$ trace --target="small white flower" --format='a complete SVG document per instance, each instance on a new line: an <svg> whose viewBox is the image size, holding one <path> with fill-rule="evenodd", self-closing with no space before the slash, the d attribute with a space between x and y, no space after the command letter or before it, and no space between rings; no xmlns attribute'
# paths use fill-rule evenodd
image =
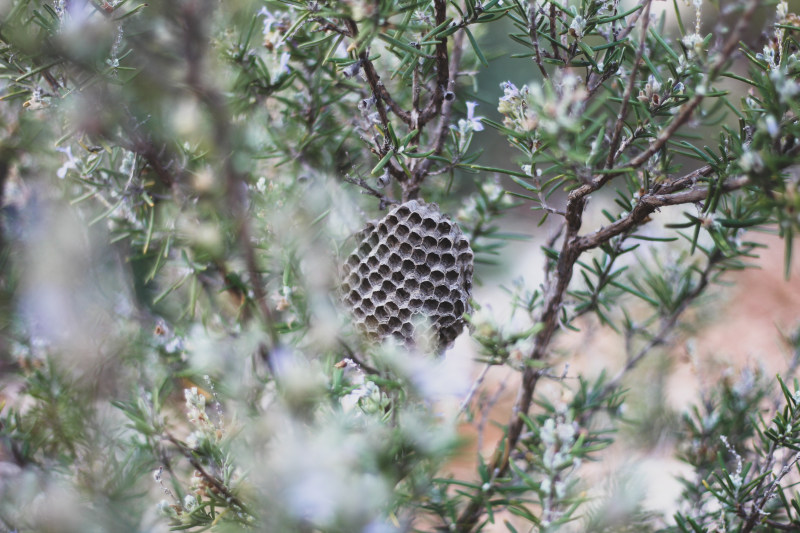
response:
<svg viewBox="0 0 800 533"><path fill-rule="evenodd" d="M66 155L67 159L57 171L56 174L58 178L63 179L67 176L68 171L73 170L78 171L77 160L72 153L71 147L57 147L56 150Z"/></svg>
<svg viewBox="0 0 800 533"><path fill-rule="evenodd" d="M466 102L467 110L467 120L471 125L472 131L482 131L484 127L481 121L484 117L482 116L475 116L474 111L478 104L475 102L470 101Z"/></svg>

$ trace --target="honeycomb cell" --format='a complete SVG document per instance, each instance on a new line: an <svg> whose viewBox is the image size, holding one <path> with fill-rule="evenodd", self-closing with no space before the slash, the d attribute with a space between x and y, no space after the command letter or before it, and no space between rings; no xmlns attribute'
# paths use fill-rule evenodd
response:
<svg viewBox="0 0 800 533"><path fill-rule="evenodd" d="M424 297L427 297L433 294L434 290L434 285L431 281L427 280L421 283L419 289L420 294Z"/></svg>
<svg viewBox="0 0 800 533"><path fill-rule="evenodd" d="M443 266L447 268L452 267L455 263L455 256L450 253L446 253L441 255L441 262Z"/></svg>
<svg viewBox="0 0 800 533"><path fill-rule="evenodd" d="M439 285L434 290L434 297L441 301L450 305L448 302L445 302L442 300L450 295L450 290L447 286Z"/></svg>
<svg viewBox="0 0 800 533"><path fill-rule="evenodd" d="M456 223L440 213L436 205L413 200L393 208L382 220L367 224L357 236L357 243L341 267L340 293L356 324L370 340L379 340L393 335L409 347L417 342L430 341L419 346L430 346L439 353L453 342L464 327L463 314L469 310L473 255L468 241Z"/></svg>

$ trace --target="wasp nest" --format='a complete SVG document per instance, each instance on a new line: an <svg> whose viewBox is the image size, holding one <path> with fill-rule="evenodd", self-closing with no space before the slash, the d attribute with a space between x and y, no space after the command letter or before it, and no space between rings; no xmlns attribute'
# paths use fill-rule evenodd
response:
<svg viewBox="0 0 800 533"><path fill-rule="evenodd" d="M360 242L344 264L342 276L342 294L354 317L357 325L369 338L378 339L394 336L409 347L423 338L439 351L447 348L464 328L463 314L469 309L473 268L473 254L468 241L457 225L441 214L435 204L427 204L413 200L395 207L378 224L370 223L359 235Z"/></svg>

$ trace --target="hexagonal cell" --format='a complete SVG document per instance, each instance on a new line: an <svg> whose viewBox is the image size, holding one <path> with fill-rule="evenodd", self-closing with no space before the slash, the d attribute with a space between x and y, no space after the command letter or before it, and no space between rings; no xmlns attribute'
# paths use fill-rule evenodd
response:
<svg viewBox="0 0 800 533"><path fill-rule="evenodd" d="M388 335L391 331L390 327L386 324L380 324L377 329L378 333L382 336L384 336Z"/></svg>
<svg viewBox="0 0 800 533"><path fill-rule="evenodd" d="M447 268L451 267L456 264L455 263L455 256L450 253L446 253L441 255L441 264Z"/></svg>
<svg viewBox="0 0 800 533"><path fill-rule="evenodd" d="M358 250L358 254L363 257L367 256L372 250L372 247L368 242L364 242L359 246Z"/></svg>
<svg viewBox="0 0 800 533"><path fill-rule="evenodd" d="M402 263L402 259L398 254L393 252L388 258L387 261L388 265L394 270L398 269L401 263Z"/></svg>
<svg viewBox="0 0 800 533"><path fill-rule="evenodd" d="M383 220L389 228L396 226L398 222L398 219L395 214L389 213Z"/></svg>
<svg viewBox="0 0 800 533"><path fill-rule="evenodd" d="M438 225L437 229L439 233L444 234L449 234L452 228L452 226L450 222L446 220L441 220Z"/></svg>
<svg viewBox="0 0 800 533"><path fill-rule="evenodd" d="M361 278L357 272L352 272L354 273L351 273L347 280L347 283L352 287L357 287L359 283Z"/></svg>
<svg viewBox="0 0 800 533"><path fill-rule="evenodd" d="M383 277L387 277L391 274L392 270L387 264L384 263L379 265L377 272Z"/></svg>
<svg viewBox="0 0 800 533"><path fill-rule="evenodd" d="M395 235L389 235L386 240L386 244L389 248L390 249L396 249L400 241L399 240Z"/></svg>
<svg viewBox="0 0 800 533"><path fill-rule="evenodd" d="M462 295L460 291L456 288L451 289L450 297L450 301L460 300L462 299Z"/></svg>
<svg viewBox="0 0 800 533"><path fill-rule="evenodd" d="M372 288L372 286L369 280L365 278L366 279L363 279L359 287L359 292L363 295L368 293Z"/></svg>
<svg viewBox="0 0 800 533"><path fill-rule="evenodd" d="M363 318L366 316L367 312L361 307L354 307L353 311L356 317L359 318Z"/></svg>
<svg viewBox="0 0 800 533"><path fill-rule="evenodd" d="M422 306L423 302L421 299L417 298L412 298L408 303L408 307L413 311L417 310Z"/></svg>
<svg viewBox="0 0 800 533"><path fill-rule="evenodd" d="M422 278L427 277L430 273L431 269L425 264L421 264L423 265L417 265L416 271L419 277Z"/></svg>
<svg viewBox="0 0 800 533"><path fill-rule="evenodd" d="M365 310L365 311L369 313L374 311L375 307L371 300L367 299L368 300L364 300L361 304L361 308Z"/></svg>
<svg viewBox="0 0 800 533"><path fill-rule="evenodd" d="M358 273L362 276L366 276L370 272L370 268L368 264L365 262L366 263L361 263L358 269Z"/></svg>
<svg viewBox="0 0 800 533"><path fill-rule="evenodd" d="M401 302L404 303L409 299L410 295L409 291L404 288L401 287L396 290L395 296L396 294L396 299Z"/></svg>
<svg viewBox="0 0 800 533"><path fill-rule="evenodd" d="M351 293L347 296L346 301L352 306L353 306L362 299L359 293L355 290L354 290L350 292Z"/></svg>
<svg viewBox="0 0 800 533"><path fill-rule="evenodd" d="M399 224L395 230L395 234L400 238L404 238L409 234L410 230L408 226L404 224Z"/></svg>
<svg viewBox="0 0 800 533"><path fill-rule="evenodd" d="M433 237L428 235L423 238L422 246L426 249L431 250L435 248L437 244L437 240Z"/></svg>
<svg viewBox="0 0 800 533"><path fill-rule="evenodd" d="M402 262L401 269L401 271L406 275L411 275L411 274L414 270L416 265L409 259L407 259Z"/></svg>
<svg viewBox="0 0 800 533"><path fill-rule="evenodd" d="M433 268L439 264L441 259L439 253L434 251L427 254L425 263L429 268Z"/></svg>
<svg viewBox="0 0 800 533"><path fill-rule="evenodd" d="M384 306L379 306L375 309L374 316L376 317L380 320L384 320L388 318L389 314Z"/></svg>
<svg viewBox="0 0 800 533"><path fill-rule="evenodd" d="M437 310L439 303L437 300L430 298L432 299L427 299L423 304L423 311L428 312L426 313L431 313Z"/></svg>
<svg viewBox="0 0 800 533"><path fill-rule="evenodd" d="M456 249L460 252L464 251L469 249L469 244L467 240L463 238L457 241L455 245Z"/></svg>
<svg viewBox="0 0 800 533"><path fill-rule="evenodd" d="M443 314L450 314L453 312L454 308L453 304L447 301L440 301L438 305L438 311Z"/></svg>
<svg viewBox="0 0 800 533"><path fill-rule="evenodd" d="M390 318L388 323L389 327L393 330L399 330L402 325L402 321L398 318L397 317L394 317Z"/></svg>
<svg viewBox="0 0 800 533"><path fill-rule="evenodd" d="M360 260L360 259L358 255L354 253L355 254L351 254L347 260L346 265L350 270L354 269L359 264Z"/></svg>
<svg viewBox="0 0 800 533"><path fill-rule="evenodd" d="M386 293L381 290L377 290L371 295L371 299L376 303L380 303L386 300L387 296Z"/></svg>
<svg viewBox="0 0 800 533"><path fill-rule="evenodd" d="M454 283L458 280L459 276L459 273L455 270L450 270L446 272L445 277L448 283Z"/></svg>
<svg viewBox="0 0 800 533"><path fill-rule="evenodd" d="M445 273L440 270L437 269L430 272L430 276L431 280L435 283L439 283L443 281L445 277Z"/></svg>
<svg viewBox="0 0 800 533"><path fill-rule="evenodd" d="M415 231L411 231L411 232L407 238L408 242L414 246L419 246L422 241L422 237L419 233Z"/></svg>
<svg viewBox="0 0 800 533"><path fill-rule="evenodd" d="M415 248L412 252L411 256L412 260L419 264L425 262L426 256L425 252L423 249L419 248Z"/></svg>
<svg viewBox="0 0 800 533"><path fill-rule="evenodd" d="M397 271L394 271L391 278L393 282L397 285L399 285L403 283L406 278L406 276L399 270L395 270Z"/></svg>
<svg viewBox="0 0 800 533"><path fill-rule="evenodd" d="M404 257L410 257L412 253L413 249L411 245L408 243L401 243L398 249L400 255Z"/></svg>
<svg viewBox="0 0 800 533"><path fill-rule="evenodd" d="M384 278L379 272L375 271L370 274L368 278L371 284L375 286Z"/></svg>
<svg viewBox="0 0 800 533"><path fill-rule="evenodd" d="M435 288L434 293L434 297L441 300L449 296L450 294L450 289L445 286L439 286Z"/></svg>
<svg viewBox="0 0 800 533"><path fill-rule="evenodd" d="M364 321L364 323L368 329L374 330L378 325L378 321L375 317L371 316L367 316Z"/></svg>
<svg viewBox="0 0 800 533"><path fill-rule="evenodd" d="M398 207L395 213L399 220L400 219L404 219L408 217L411 212L410 208L405 205L401 205L403 206Z"/></svg>
<svg viewBox="0 0 800 533"><path fill-rule="evenodd" d="M345 281L341 284L340 289L341 290L343 294L345 294L349 293L352 289L351 285Z"/></svg>
<svg viewBox="0 0 800 533"><path fill-rule="evenodd" d="M388 228L386 224L382 222L377 226L376 230L379 236L384 237L389 233Z"/></svg>
<svg viewBox="0 0 800 533"><path fill-rule="evenodd" d="M377 249L376 254L379 256L384 256L389 253L390 249L390 247L386 244L380 244Z"/></svg>
<svg viewBox="0 0 800 533"><path fill-rule="evenodd" d="M440 252L442 252L449 251L452 247L452 242L450 238L446 236L441 238L440 238L438 242L438 248Z"/></svg>
<svg viewBox="0 0 800 533"><path fill-rule="evenodd" d="M388 294L392 294L394 293L396 289L396 285L390 280L385 280L381 286L382 291Z"/></svg>
<svg viewBox="0 0 800 533"><path fill-rule="evenodd" d="M408 321L411 315L411 311L406 307L404 307L399 309L398 313L398 317L403 321Z"/></svg>
<svg viewBox="0 0 800 533"><path fill-rule="evenodd" d="M434 286L432 282L427 280L420 283L419 289L420 293L423 297L427 297L433 294Z"/></svg>
<svg viewBox="0 0 800 533"><path fill-rule="evenodd" d="M379 263L379 259L375 256L370 256L367 260L367 265L371 268L369 269L373 269L377 267Z"/></svg>
<svg viewBox="0 0 800 533"><path fill-rule="evenodd" d="M413 325L411 323L407 322L401 326L401 327L400 331L402 335L409 338L413 337L414 329Z"/></svg>
<svg viewBox="0 0 800 533"><path fill-rule="evenodd" d="M427 218L427 217L423 219L422 224L423 229L428 232L432 232L436 227L437 223L436 222L433 218Z"/></svg>
<svg viewBox="0 0 800 533"><path fill-rule="evenodd" d="M399 308L397 304L395 302L389 301L385 304L385 307L390 316L396 316L398 312Z"/></svg>
<svg viewBox="0 0 800 533"><path fill-rule="evenodd" d="M415 212L412 212L408 218L408 223L412 224L413 225L419 225L422 221L422 217L419 213Z"/></svg>
<svg viewBox="0 0 800 533"><path fill-rule="evenodd" d="M416 290L418 288L419 284L419 283L416 279L412 278L406 278L403 285L405 289L412 292Z"/></svg>
<svg viewBox="0 0 800 533"><path fill-rule="evenodd" d="M456 300L455 304L454 305L454 314L460 317L464 314L465 310L465 307L461 300Z"/></svg>

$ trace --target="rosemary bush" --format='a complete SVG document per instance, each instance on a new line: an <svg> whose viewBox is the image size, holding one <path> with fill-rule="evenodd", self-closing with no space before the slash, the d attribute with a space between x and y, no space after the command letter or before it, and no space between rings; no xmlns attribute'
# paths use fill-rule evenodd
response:
<svg viewBox="0 0 800 533"><path fill-rule="evenodd" d="M0 529L9 531L248 530L281 532L504 531L800 531L800 386L794 376L800 356L800 334L786 335L789 363L778 379L748 368L701 391L696 406L666 428L679 443L674 454L692 468L672 517L646 507L631 484L603 494L591 492L585 464L603 460L622 430L643 433L645 422L625 414L648 385L628 377L643 361L664 360L691 308L717 292L727 273L749 267L759 251L751 232L770 231L783 238L786 277L790 272L794 234L800 230L800 84L800 19L785 1L522 0L269 0L214 3L206 0L139 3L135 0L7 0L0 5L0 197L2 204L0 307ZM393 205L414 199L438 203L472 240L478 281L504 296L472 303L469 338L444 357L361 338L337 299L338 269L361 227ZM464 447L457 424L486 423L479 404L488 371L501 365L516 372L518 390L492 454L476 456L470 475L455 475L447 465ZM622 360L598 375L566 367L557 343L594 321L625 341ZM546 259L541 279L505 279L513 256L506 240L536 238ZM483 87L480 72L511 56L516 81ZM470 345L483 370L472 384L460 365ZM522 219L523 234L503 231L503 217ZM501 305L512 308L510 321L494 313ZM514 155L491 153L502 144Z"/></svg>

